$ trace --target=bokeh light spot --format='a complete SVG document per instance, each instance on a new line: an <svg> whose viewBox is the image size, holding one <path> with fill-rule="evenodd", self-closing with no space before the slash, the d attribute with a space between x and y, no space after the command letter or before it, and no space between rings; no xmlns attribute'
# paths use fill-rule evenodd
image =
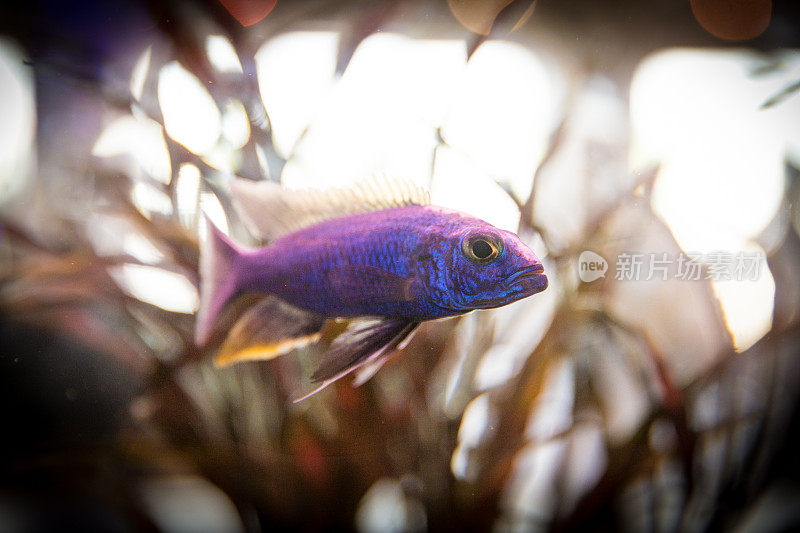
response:
<svg viewBox="0 0 800 533"><path fill-rule="evenodd" d="M160 190L143 182L137 182L134 186L131 192L131 197L132 201L139 211L148 218L152 218L153 214L168 216L172 214L173 207L172 202L169 196Z"/></svg>
<svg viewBox="0 0 800 533"><path fill-rule="evenodd" d="M223 111L221 127L223 136L228 142L232 148L237 150L243 147L248 141L250 134L250 123L244 106L240 100L230 100L225 106Z"/></svg>
<svg viewBox="0 0 800 533"><path fill-rule="evenodd" d="M30 159L35 132L36 114L33 93L33 85L30 73L25 71L22 65L23 56L21 51L17 46L6 40L0 39L0 118L0 181L0 202L11 196L23 186L29 169L32 163Z"/></svg>
<svg viewBox="0 0 800 533"><path fill-rule="evenodd" d="M762 109L761 104L785 86L796 74L796 57L787 55L784 72L755 77L749 74L760 59L753 53L738 51L671 50L651 56L636 71L631 90L631 108L634 133L632 159L635 166L658 161L662 166L654 185L651 201L653 209L668 225L679 245L688 253L709 254L721 251L734 255L754 249L753 243L776 216L785 193L784 161L797 143L796 98L772 108ZM774 282L768 268L764 264L760 278L752 281L737 279L712 283L737 351L750 346L768 331L772 322Z"/></svg>
<svg viewBox="0 0 800 533"><path fill-rule="evenodd" d="M276 5L278 0L261 0L257 1L249 0L220 0L220 2L225 8L241 25L247 27L255 24L266 18Z"/></svg>
<svg viewBox="0 0 800 533"><path fill-rule="evenodd" d="M163 134L161 125L150 119L142 117L124 116L113 121L106 126L93 146L92 155L99 157L110 157L122 155L129 155L143 172L155 180L165 184L169 184L171 177L171 168L169 154Z"/></svg>
<svg viewBox="0 0 800 533"><path fill-rule="evenodd" d="M446 146L440 146L436 151L433 181L431 185L431 200L435 204L465 212L482 219L501 229L514 231L518 228L520 215L517 205L499 185L482 173L461 154Z"/></svg>
<svg viewBox="0 0 800 533"><path fill-rule="evenodd" d="M197 311L199 304L197 291L193 284L183 275L155 267L139 265L128 264L110 269L111 276L126 293L135 298L169 311L189 314Z"/></svg>
<svg viewBox="0 0 800 533"><path fill-rule="evenodd" d="M225 233L228 233L229 228L225 212L219 200L214 193L207 191L200 192L200 208L204 215L208 217L215 226ZM207 229L205 224L200 224L198 228L199 232L199 236L201 241L205 239Z"/></svg>
<svg viewBox="0 0 800 533"><path fill-rule="evenodd" d="M548 145L549 138L559 119L565 87L563 81L531 51L515 43L491 41L483 44L474 52L463 74L450 97L450 104L442 129L442 136L447 143L467 155L475 165L496 180L508 183L519 198L525 199L529 195L535 170Z"/></svg>
<svg viewBox="0 0 800 533"><path fill-rule="evenodd" d="M403 178L422 185L428 185L436 139L436 130L444 117L453 87L462 71L466 56L464 41L411 39L397 34L381 33L368 37L357 48L342 78L335 86L284 169L281 180L284 185L294 188L346 185L370 175L384 175Z"/></svg>
<svg viewBox="0 0 800 533"><path fill-rule="evenodd" d="M206 40L206 52L211 62L217 70L223 73L242 73L242 66L237 54L231 43L226 37L219 35L209 35Z"/></svg>
<svg viewBox="0 0 800 533"><path fill-rule="evenodd" d="M152 53L152 46L148 46L146 49L137 60L132 71L129 87L132 95L137 101L141 101L148 72L149 72Z"/></svg>
<svg viewBox="0 0 800 533"><path fill-rule="evenodd" d="M317 113L324 98L331 89L336 67L339 33L327 31L311 32L291 32L280 35L266 42L255 55L260 91L265 108L269 110L273 141L277 152L287 158L292 152L300 136Z"/></svg>
<svg viewBox="0 0 800 533"><path fill-rule="evenodd" d="M175 202L178 216L181 223L186 227L192 227L196 221L199 208L201 175L199 169L193 164L185 163L180 166L178 173L177 182L175 188Z"/></svg>
<svg viewBox="0 0 800 533"><path fill-rule="evenodd" d="M690 5L696 20L705 30L716 37L723 39L737 41L755 38L763 33L769 25L771 17L772 5L771 0L691 0Z"/></svg>
<svg viewBox="0 0 800 533"><path fill-rule="evenodd" d="M528 20L534 11L535 1L527 0L448 0L447 4L452 14L460 24L472 32L484 35L488 35L501 12L516 1L528 4L528 7L514 23L513 29L517 29Z"/></svg>
<svg viewBox="0 0 800 533"><path fill-rule="evenodd" d="M210 151L215 145L220 135L221 123L220 112L213 99L198 78L189 72L175 60L164 66L159 73L158 90L158 98L164 121L164 126L169 136L194 153L202 155Z"/></svg>
<svg viewBox="0 0 800 533"><path fill-rule="evenodd" d="M772 325L775 296L775 281L770 270L766 264L764 251L754 244L748 244L743 253L755 254L763 259L755 277L743 279L712 280L712 287L721 307L727 327L732 337L736 351L743 351L751 346L765 335L771 329Z"/></svg>

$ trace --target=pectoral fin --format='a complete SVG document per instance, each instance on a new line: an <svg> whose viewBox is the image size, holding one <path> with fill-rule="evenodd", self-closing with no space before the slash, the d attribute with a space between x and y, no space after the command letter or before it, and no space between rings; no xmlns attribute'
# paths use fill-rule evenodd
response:
<svg viewBox="0 0 800 533"><path fill-rule="evenodd" d="M310 393L294 401L296 402L305 399L326 387L330 384L358 368L368 365L377 370L411 334L418 327L419 323L392 319L364 319L351 322L345 332L335 339L328 350L323 356L318 369L312 376L312 380L322 384Z"/></svg>
<svg viewBox="0 0 800 533"><path fill-rule="evenodd" d="M216 355L214 361L217 366L226 366L238 362L271 359L297 348L318 340L325 319L320 316L301 310L276 298L268 296L260 300L246 311L231 329Z"/></svg>

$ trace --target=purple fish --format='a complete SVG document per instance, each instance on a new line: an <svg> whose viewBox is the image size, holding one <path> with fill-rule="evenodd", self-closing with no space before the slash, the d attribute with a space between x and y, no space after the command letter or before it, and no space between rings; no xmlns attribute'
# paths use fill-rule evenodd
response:
<svg viewBox="0 0 800 533"><path fill-rule="evenodd" d="M199 345L208 342L219 314L237 297L260 295L260 299L238 319L217 353L216 364L224 365L245 360L268 359L318 339L325 320L340 317L357 317L329 347L312 378L321 388L362 366L370 375L407 340L421 321L460 315L473 310L500 307L544 290L548 282L538 257L514 234L462 213L429 205L426 191L406 183L388 180L364 182L351 189L335 189L324 191L288 191L273 183L235 179L231 185L235 208L248 227L267 246L251 249L236 244L209 223L209 232L201 251L201 305L197 320L196 339ZM356 380L364 382L365 373Z"/></svg>

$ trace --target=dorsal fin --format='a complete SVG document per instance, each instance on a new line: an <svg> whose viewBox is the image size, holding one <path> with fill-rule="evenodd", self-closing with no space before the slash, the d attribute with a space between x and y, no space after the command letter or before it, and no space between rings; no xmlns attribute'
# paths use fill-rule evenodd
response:
<svg viewBox="0 0 800 533"><path fill-rule="evenodd" d="M363 180L350 187L334 188L319 190L288 190L273 182L265 181L253 181L234 177L230 184L234 205L250 231L263 242L271 242L284 235L322 221L354 214L410 205L426 205L430 203L429 194L424 188L405 180L375 177Z"/></svg>

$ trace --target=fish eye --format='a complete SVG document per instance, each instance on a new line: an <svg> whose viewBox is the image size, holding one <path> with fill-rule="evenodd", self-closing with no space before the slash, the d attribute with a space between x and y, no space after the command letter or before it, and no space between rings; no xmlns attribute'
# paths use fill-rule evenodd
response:
<svg viewBox="0 0 800 533"><path fill-rule="evenodd" d="M491 262L497 258L502 252L502 245L499 240L493 237L480 235L466 238L462 242L462 251L467 258L471 261L478 264L486 264Z"/></svg>
<svg viewBox="0 0 800 533"><path fill-rule="evenodd" d="M481 260L485 260L493 253L494 249L487 241L479 239L471 243L471 248L472 254L477 258Z"/></svg>

